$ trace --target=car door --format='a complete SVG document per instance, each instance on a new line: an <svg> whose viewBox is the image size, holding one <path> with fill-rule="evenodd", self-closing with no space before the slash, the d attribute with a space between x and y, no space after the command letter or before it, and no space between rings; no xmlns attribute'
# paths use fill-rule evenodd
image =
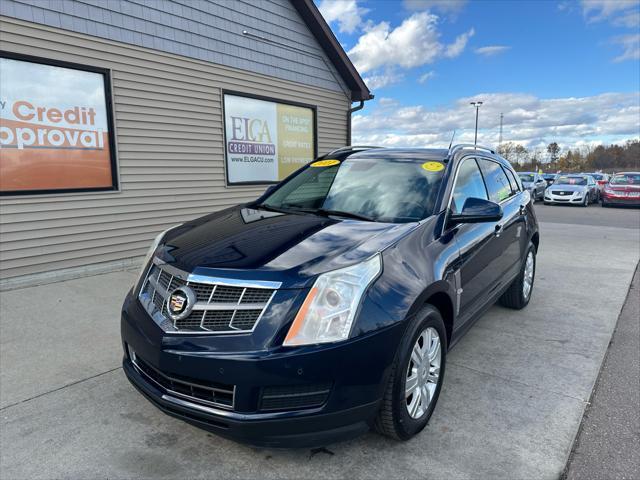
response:
<svg viewBox="0 0 640 480"><path fill-rule="evenodd" d="M536 184L535 182L536 188L536 198L543 198L545 189L546 189L546 182L542 176L538 174L536 174Z"/></svg>
<svg viewBox="0 0 640 480"><path fill-rule="evenodd" d="M478 160L490 200L500 204L503 210L503 217L496 227L496 247L500 253L492 273L497 276L496 283L496 288L500 288L510 281L520 269L522 256L526 246L523 242L524 209L522 193L517 190L517 186L512 186L507 173L508 167L504 167L496 161L484 158Z"/></svg>
<svg viewBox="0 0 640 480"><path fill-rule="evenodd" d="M457 303L458 319L456 323L456 330L466 322L486 299L486 292L494 289L497 276L495 263L500 254L499 239L496 235L497 222L483 222L477 223L448 225L448 230L453 230L460 254L455 273L458 279ZM464 157L459 163L450 201L450 212L459 214L467 198L489 199L480 169L474 157Z"/></svg>

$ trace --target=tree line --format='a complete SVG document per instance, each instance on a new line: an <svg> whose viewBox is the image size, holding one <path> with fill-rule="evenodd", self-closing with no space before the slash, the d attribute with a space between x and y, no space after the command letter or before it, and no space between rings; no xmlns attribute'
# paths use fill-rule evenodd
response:
<svg viewBox="0 0 640 480"><path fill-rule="evenodd" d="M540 169L546 172L588 172L601 171L609 173L627 170L640 171L640 140L630 140L622 145L614 145L569 149L563 152L560 146L555 142L550 143L546 148L540 148L528 149L521 145L513 142L505 142L498 147L498 153L513 164L516 169L523 171L536 171Z"/></svg>

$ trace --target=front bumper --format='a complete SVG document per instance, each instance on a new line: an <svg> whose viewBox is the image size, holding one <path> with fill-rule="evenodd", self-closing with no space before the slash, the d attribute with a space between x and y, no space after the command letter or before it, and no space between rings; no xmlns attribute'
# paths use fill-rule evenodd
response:
<svg viewBox="0 0 640 480"><path fill-rule="evenodd" d="M544 195L544 203L570 204L581 204L584 202L584 198L588 193L575 192L570 195L561 195L546 191Z"/></svg>
<svg viewBox="0 0 640 480"><path fill-rule="evenodd" d="M640 196L629 196L625 193L624 195L618 195L607 193L603 193L601 198L604 204L617 205L640 206Z"/></svg>
<svg viewBox="0 0 640 480"><path fill-rule="evenodd" d="M357 436L370 428L376 416L403 327L400 323L339 344L291 348L278 347L265 351L243 352L215 352L194 348L197 344L188 336L177 337L162 333L149 317L142 316L137 300L131 300L123 309L121 327L125 357L122 364L127 378L143 395L164 412L201 428L241 442L263 447L314 447ZM181 395L157 382L133 363L129 353L130 349L150 366L165 375L198 385L231 385L234 390L232 406L219 406ZM322 404L304 408L264 409L265 391L271 388L298 388L300 392L319 384L330 385L330 392Z"/></svg>

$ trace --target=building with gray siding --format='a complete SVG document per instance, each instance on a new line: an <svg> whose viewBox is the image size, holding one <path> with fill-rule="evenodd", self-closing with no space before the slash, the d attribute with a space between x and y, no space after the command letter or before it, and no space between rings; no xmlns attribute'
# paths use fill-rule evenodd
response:
<svg viewBox="0 0 640 480"><path fill-rule="evenodd" d="M349 143L350 106L372 96L311 0L3 0L0 4L0 48L2 52L0 84L0 271L2 288L126 267L137 262L154 235L166 227L258 197L268 184L279 180L303 161Z"/></svg>

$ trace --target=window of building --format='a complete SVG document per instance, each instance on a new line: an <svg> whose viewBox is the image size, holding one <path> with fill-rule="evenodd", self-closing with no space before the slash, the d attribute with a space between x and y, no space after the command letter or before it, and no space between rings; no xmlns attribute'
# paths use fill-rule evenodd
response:
<svg viewBox="0 0 640 480"><path fill-rule="evenodd" d="M316 109L312 106L289 103L269 98L229 92L224 92L225 151L227 183L231 185L236 184L266 184L279 182L315 158L317 154L316 145Z"/></svg>
<svg viewBox="0 0 640 480"><path fill-rule="evenodd" d="M117 178L110 97L109 77L107 70L4 53L0 57L0 77L3 81L0 96L0 194L7 195L112 190L117 189Z"/></svg>

